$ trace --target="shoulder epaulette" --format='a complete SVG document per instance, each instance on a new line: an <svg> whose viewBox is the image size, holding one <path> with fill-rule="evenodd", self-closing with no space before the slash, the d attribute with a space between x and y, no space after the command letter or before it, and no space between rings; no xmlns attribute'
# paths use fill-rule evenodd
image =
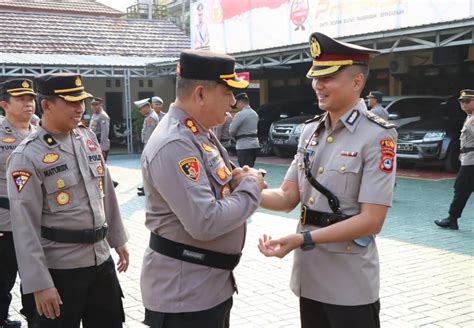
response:
<svg viewBox="0 0 474 328"><path fill-rule="evenodd" d="M324 116L324 114L319 114L321 115L317 115L314 117L305 121L304 124L309 124L309 123L321 120Z"/></svg>
<svg viewBox="0 0 474 328"><path fill-rule="evenodd" d="M37 132L32 132L16 147L15 152L18 152L25 148L27 145L36 139L37 139L38 135Z"/></svg>
<svg viewBox="0 0 474 328"><path fill-rule="evenodd" d="M382 118L377 115L372 113L369 110L366 114L366 116L369 120L386 129L396 128L395 127L395 125L391 123L388 122Z"/></svg>

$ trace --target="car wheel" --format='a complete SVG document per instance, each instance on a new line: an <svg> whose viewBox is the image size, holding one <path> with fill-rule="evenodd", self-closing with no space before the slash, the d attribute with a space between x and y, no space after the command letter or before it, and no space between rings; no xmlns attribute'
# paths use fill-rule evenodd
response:
<svg viewBox="0 0 474 328"><path fill-rule="evenodd" d="M260 140L260 156L264 157L268 156L272 156L274 154L272 145L271 144L268 139L264 139Z"/></svg>
<svg viewBox="0 0 474 328"><path fill-rule="evenodd" d="M454 173L458 171L460 166L459 155L459 146L455 143L451 143L448 149L447 155L445 160L444 163L444 167L446 171L450 172L454 172Z"/></svg>

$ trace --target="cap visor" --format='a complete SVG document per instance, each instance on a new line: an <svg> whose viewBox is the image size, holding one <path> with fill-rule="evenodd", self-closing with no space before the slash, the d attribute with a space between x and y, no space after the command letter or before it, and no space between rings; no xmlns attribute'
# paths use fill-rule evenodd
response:
<svg viewBox="0 0 474 328"><path fill-rule="evenodd" d="M244 89L248 87L249 83L248 81L241 79L234 78L232 79L222 79L229 87L237 89Z"/></svg>
<svg viewBox="0 0 474 328"><path fill-rule="evenodd" d="M325 77L333 75L339 71L343 66L312 66L310 70L309 70L307 74L307 78L318 78Z"/></svg>
<svg viewBox="0 0 474 328"><path fill-rule="evenodd" d="M92 98L94 96L84 91L77 94L67 95L57 95L60 97L69 102L75 102L83 100L88 98Z"/></svg>
<svg viewBox="0 0 474 328"><path fill-rule="evenodd" d="M27 94L34 96L36 96L36 93L30 90L24 90L26 91L10 92L9 94L14 97L15 97Z"/></svg>

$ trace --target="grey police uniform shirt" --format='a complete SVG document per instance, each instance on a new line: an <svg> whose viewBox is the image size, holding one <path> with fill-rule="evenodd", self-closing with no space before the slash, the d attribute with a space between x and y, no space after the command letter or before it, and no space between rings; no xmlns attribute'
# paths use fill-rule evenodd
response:
<svg viewBox="0 0 474 328"><path fill-rule="evenodd" d="M464 123L461 131L460 142L460 147L462 148L467 147L465 148L470 148L474 147L474 115L470 114L472 115L468 115ZM465 154L461 154L461 165L463 166L474 165L474 151Z"/></svg>
<svg viewBox="0 0 474 328"><path fill-rule="evenodd" d="M395 179L395 154L397 134L394 128L388 129L382 127L367 118L368 113L364 101L360 100L358 104L341 117L333 131L326 113L322 122L314 121L305 125L298 146L298 151L284 179L298 183L301 203L313 210L332 213L325 196L312 187L305 177L303 161L304 157L304 149L307 144L312 175L324 186L337 196L343 213L353 215L360 213L362 203L391 206ZM290 286L293 292L298 296L330 304L352 306L373 303L379 298L379 261L375 239L366 248L360 247L350 241L318 244L312 250L304 251L298 248L294 253L294 262ZM316 227L299 223L297 231L319 229ZM318 133L312 136L319 124L323 125Z"/></svg>
<svg viewBox="0 0 474 328"><path fill-rule="evenodd" d="M143 126L141 135L141 139L142 143L146 144L148 141L151 135L157 126L160 120L157 114L152 109L150 112L145 118L143 122Z"/></svg>
<svg viewBox="0 0 474 328"><path fill-rule="evenodd" d="M110 150L109 130L110 126L110 118L106 112L103 110L97 114L95 113L92 115L90 123L90 129L95 133L101 148L104 152Z"/></svg>
<svg viewBox="0 0 474 328"><path fill-rule="evenodd" d="M230 131L229 129L233 119L231 114L227 111L224 123L218 126L211 129L213 131L217 138L221 143L226 148L231 146L231 138Z"/></svg>
<svg viewBox="0 0 474 328"><path fill-rule="evenodd" d="M180 108L172 105L168 113L152 135L142 154L142 170L146 202L146 227L152 232L165 238L188 245L229 254L239 254L244 246L247 218L258 208L261 191L253 181L247 177L233 190L229 189L232 176L228 154L215 137L208 132ZM235 286L233 275L231 271L186 262L165 256L147 247L144 255L141 276L141 290L145 308L153 311L170 313L200 311L211 308L229 299L234 292Z"/></svg>
<svg viewBox="0 0 474 328"><path fill-rule="evenodd" d="M372 113L377 115L387 121L388 119L389 121L389 114L387 110L382 106L379 103L378 105L370 109Z"/></svg>
<svg viewBox="0 0 474 328"><path fill-rule="evenodd" d="M13 152L8 163L7 180L11 211L12 225L19 270L22 281L22 287L25 294L50 288L54 285L48 269L73 269L100 265L111 256L109 247L117 247L125 244L128 238L120 216L119 207L110 175L103 161L100 148L94 133L85 127L79 127L73 130L70 135L54 136L39 126L37 131L29 135ZM92 244L83 244L61 243L42 238L40 234L41 226L59 229L79 230L101 228L106 222L109 227L106 239Z"/></svg>
<svg viewBox="0 0 474 328"><path fill-rule="evenodd" d="M10 155L20 143L27 136L20 133L12 126L8 119L2 118L0 121L0 198L8 198L6 177L7 165L7 160ZM0 207L0 231L11 231L10 211ZM30 124L30 131L34 131L35 127Z"/></svg>
<svg viewBox="0 0 474 328"><path fill-rule="evenodd" d="M231 123L229 128L230 134L236 141L236 150L253 149L260 147L258 137L249 137L237 138L241 135L253 134L257 135L257 128L259 119L258 115L250 106L246 106L240 111L236 114Z"/></svg>

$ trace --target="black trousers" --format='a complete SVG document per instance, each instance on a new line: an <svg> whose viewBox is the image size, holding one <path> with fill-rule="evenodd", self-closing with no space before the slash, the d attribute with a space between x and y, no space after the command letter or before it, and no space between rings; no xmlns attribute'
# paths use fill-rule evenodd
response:
<svg viewBox="0 0 474 328"><path fill-rule="evenodd" d="M255 148L253 149L249 149L237 150L236 149L238 162L240 167L244 167L242 166L247 165L250 167L253 167L257 156L259 153L260 149L259 148Z"/></svg>
<svg viewBox="0 0 474 328"><path fill-rule="evenodd" d="M145 318L144 323L152 328L198 328L202 327L211 328L229 328L230 320L230 313L233 303L232 297L226 301L210 309L195 312L177 313L167 313L157 312L145 309Z"/></svg>
<svg viewBox="0 0 474 328"><path fill-rule="evenodd" d="M380 328L379 311L380 313L380 304L379 300L371 304L355 306L345 306L328 304L304 298L300 298L300 304L301 326L303 328L360 328Z"/></svg>
<svg viewBox="0 0 474 328"><path fill-rule="evenodd" d="M462 214L464 208L474 189L474 165L470 165L468 166L461 166L456 179L454 186L454 194L453 199L450 206L449 213L450 217L455 218L460 218Z"/></svg>
<svg viewBox="0 0 474 328"><path fill-rule="evenodd" d="M12 298L11 291L14 286L18 269L16 256L14 246L13 236L11 231L0 231L0 234L4 234L0 238L0 321L7 319L10 305ZM22 295L22 303L23 309L20 311L28 318L32 318L33 313L36 305L31 300L31 295Z"/></svg>
<svg viewBox="0 0 474 328"><path fill-rule="evenodd" d="M81 320L83 328L114 328L122 327L125 318L122 301L123 296L117 276L112 258L111 257L102 264L98 266L84 268L59 270L55 269L50 269L51 276L63 302L60 308L60 316L55 319L49 319L36 313L35 320L40 328L79 328Z"/></svg>

